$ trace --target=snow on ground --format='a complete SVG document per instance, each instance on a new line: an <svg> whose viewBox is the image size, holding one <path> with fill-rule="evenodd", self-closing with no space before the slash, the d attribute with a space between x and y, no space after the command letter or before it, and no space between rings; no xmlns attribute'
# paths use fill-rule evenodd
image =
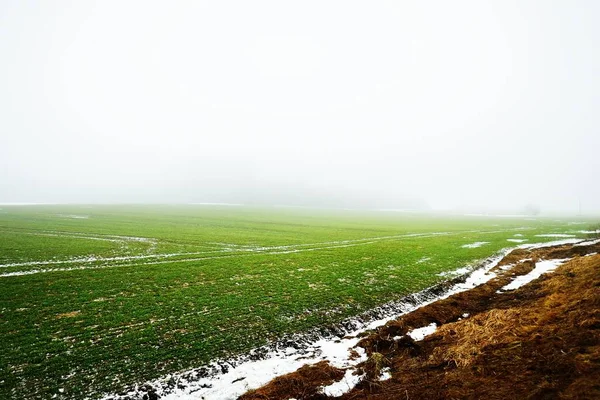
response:
<svg viewBox="0 0 600 400"><path fill-rule="evenodd" d="M89 219L89 215L85 215L67 214L56 214L57 217L73 219Z"/></svg>
<svg viewBox="0 0 600 400"><path fill-rule="evenodd" d="M424 327L414 329L408 332L407 336L411 337L415 341L421 341L426 337L434 333L437 329L437 323L432 323ZM392 340L398 340L405 336L395 336Z"/></svg>
<svg viewBox="0 0 600 400"><path fill-rule="evenodd" d="M289 347L272 352L266 359L245 361L234 367L229 368L227 372L213 377L196 379L193 371L177 375L169 375L158 381L166 382L173 379L177 382L177 388L170 392L158 393L163 400L181 400L204 399L224 400L235 399L250 389L259 387L265 384L275 377L295 371L303 365L316 363L323 360L327 360L336 368L348 368L346 375L341 381L324 388L324 392L331 393L344 393L354 387L361 377L352 374L355 365L366 360L366 355L363 349L357 346L354 350L359 357L352 357L350 350L355 347L360 339L355 337L349 337L342 340L322 339L303 349ZM156 381L150 384L154 387L161 387L160 383ZM106 399L119 398L118 396L107 396ZM355 336L359 331L349 334Z"/></svg>
<svg viewBox="0 0 600 400"><path fill-rule="evenodd" d="M571 238L576 236L577 235L567 234L553 233L555 234L539 234L534 236L539 237L546 237L563 238Z"/></svg>
<svg viewBox="0 0 600 400"><path fill-rule="evenodd" d="M551 260L545 260L537 262L535 268L527 274L516 277L512 282L500 289L500 292L514 290L519 288L538 278L543 274L553 270L563 263L569 259L555 259Z"/></svg>
<svg viewBox="0 0 600 400"><path fill-rule="evenodd" d="M462 245L461 247L464 248L477 248L487 244L489 244L489 242L474 242L474 243Z"/></svg>
<svg viewBox="0 0 600 400"><path fill-rule="evenodd" d="M578 231L578 233L585 234L600 234L600 229L596 229L598 230L582 230Z"/></svg>
<svg viewBox="0 0 600 400"><path fill-rule="evenodd" d="M379 377L379 381L384 381L389 379L392 377L391 372L389 367L384 367L386 368L382 368L381 373Z"/></svg>
<svg viewBox="0 0 600 400"><path fill-rule="evenodd" d="M488 271L499 263L500 259L498 259L486 267L478 269L472 272L463 283L458 283L450 292L448 296L444 296L444 298L448 297L453 294L469 290L489 281L495 277L497 277L495 273Z"/></svg>
<svg viewBox="0 0 600 400"><path fill-rule="evenodd" d="M344 376L341 380L330 385L322 388L322 392L328 396L337 397L342 395L348 392L356 386L363 376L355 374L355 369L348 369Z"/></svg>
<svg viewBox="0 0 600 400"><path fill-rule="evenodd" d="M517 243L522 243L528 241L528 239L518 239L511 238L507 239L507 241Z"/></svg>
<svg viewBox="0 0 600 400"><path fill-rule="evenodd" d="M0 268L28 266L61 265L59 264L78 264L98 262L126 261L140 260L158 258L166 258L182 256L225 252L222 250L212 250L214 251L191 252L169 253L163 253L147 255L127 256L104 257L92 255L81 257L77 257L64 260L49 260L24 262L0 264Z"/></svg>
<svg viewBox="0 0 600 400"><path fill-rule="evenodd" d="M514 264L509 264L501 266L499 268L504 271L506 271L511 269L516 265Z"/></svg>
<svg viewBox="0 0 600 400"><path fill-rule="evenodd" d="M574 244L576 245L578 243L583 242L583 239L573 238L569 238L571 239L565 239L548 242L542 243L531 243L519 245L517 248L524 249L533 249L547 247L562 245L567 244Z"/></svg>
<svg viewBox="0 0 600 400"><path fill-rule="evenodd" d="M588 246L593 245L599 243L600 243L600 239L594 239L596 240L585 241L575 244L575 246Z"/></svg>
<svg viewBox="0 0 600 400"><path fill-rule="evenodd" d="M411 337L414 341L419 341L432 334L437 330L437 324L435 323L431 323L431 324L424 327L418 328L411 331L406 334Z"/></svg>

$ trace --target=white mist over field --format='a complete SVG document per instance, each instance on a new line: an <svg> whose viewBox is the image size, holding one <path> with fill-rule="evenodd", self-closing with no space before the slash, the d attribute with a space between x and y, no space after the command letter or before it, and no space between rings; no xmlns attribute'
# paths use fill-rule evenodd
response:
<svg viewBox="0 0 600 400"><path fill-rule="evenodd" d="M545 211L599 213L600 83L598 49L600 45L600 3L596 1L374 1L285 2L277 1L37 1L3 0L0 9L0 202L217 202L345 207L483 210L521 210L530 203Z"/></svg>

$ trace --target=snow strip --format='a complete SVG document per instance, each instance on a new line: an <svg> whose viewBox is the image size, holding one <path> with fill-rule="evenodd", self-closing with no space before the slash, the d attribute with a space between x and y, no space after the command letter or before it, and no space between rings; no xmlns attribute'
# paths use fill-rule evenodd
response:
<svg viewBox="0 0 600 400"><path fill-rule="evenodd" d="M539 237L546 237L563 238L571 238L576 236L577 235L567 234L539 234L534 236Z"/></svg>
<svg viewBox="0 0 600 400"><path fill-rule="evenodd" d="M538 278L543 274L551 271L555 269L564 262L569 259L554 259L552 260L545 260L537 262L534 269L527 274L516 277L512 282L500 289L500 292L504 291L508 291L517 289L525 285Z"/></svg>
<svg viewBox="0 0 600 400"><path fill-rule="evenodd" d="M507 239L507 241L517 243L522 243L527 241L529 239L514 239L511 238Z"/></svg>
<svg viewBox="0 0 600 400"><path fill-rule="evenodd" d="M584 241L583 239L571 238L573 239L565 239L548 242L542 243L531 243L519 245L517 248L522 249L532 249L562 245L567 244L576 244L580 243Z"/></svg>
<svg viewBox="0 0 600 400"><path fill-rule="evenodd" d="M575 246L587 246L594 245L598 243L600 243L600 239L596 239L596 240L585 241L575 244Z"/></svg>
<svg viewBox="0 0 600 400"><path fill-rule="evenodd" d="M89 219L89 215L85 215L67 214L56 214L57 217L67 218L76 219Z"/></svg>
<svg viewBox="0 0 600 400"><path fill-rule="evenodd" d="M486 244L489 244L489 242L474 242L474 243L462 245L461 247L464 248L477 248L482 246Z"/></svg>
<svg viewBox="0 0 600 400"><path fill-rule="evenodd" d="M354 369L347 369L344 376L341 380L330 385L322 388L322 391L325 395L335 397L339 397L353 389L364 376L356 375Z"/></svg>
<svg viewBox="0 0 600 400"><path fill-rule="evenodd" d="M414 341L419 341L432 334L437 330L437 324L435 323L431 323L431 324L424 327L418 328L411 331L406 334L411 337Z"/></svg>

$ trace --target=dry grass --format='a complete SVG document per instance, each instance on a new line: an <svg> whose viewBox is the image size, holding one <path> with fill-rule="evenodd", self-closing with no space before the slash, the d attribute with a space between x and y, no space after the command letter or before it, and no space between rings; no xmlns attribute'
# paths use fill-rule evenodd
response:
<svg viewBox="0 0 600 400"><path fill-rule="evenodd" d="M432 359L442 362L453 363L460 367L469 366L489 345L508 344L516 345L520 343L518 339L525 330L536 329L530 325L524 325L519 310L510 309L506 310L493 310L458 323L449 324L441 327L437 333L438 337L453 336L455 341L454 346L444 347L436 347L433 352Z"/></svg>
<svg viewBox="0 0 600 400"><path fill-rule="evenodd" d="M587 399L600 398L600 255L579 257L587 253L598 252L600 245L590 246L561 246L549 249L519 250L508 256L500 265L514 264L511 271L496 270L499 277L482 286L421 308L390 323L361 340L360 344L371 357L359 367L368 376L342 399L503 399ZM497 289L510 282L513 273L524 274L534 268L536 259L548 259L552 256L562 258L575 257L555 271L517 290L506 293L497 293ZM275 394L274 390L279 384L276 380L267 386L271 397L243 397L243 399L318 399L327 398L302 383L294 383L288 379L286 385L295 389ZM398 340L393 337L405 335L409 330L427 325L432 322L441 325L436 333L417 343L405 336ZM322 385L340 378L343 372L338 370L335 377L321 373L308 377L314 384ZM392 380L375 382L383 366L391 366ZM464 312L472 314L467 319L459 319ZM327 368L327 364L319 363L319 369ZM529 257L534 261L518 262Z"/></svg>

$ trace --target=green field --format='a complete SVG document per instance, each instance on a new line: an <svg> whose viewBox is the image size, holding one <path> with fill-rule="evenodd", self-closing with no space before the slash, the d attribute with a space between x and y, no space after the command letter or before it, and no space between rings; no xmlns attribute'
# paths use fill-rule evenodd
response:
<svg viewBox="0 0 600 400"><path fill-rule="evenodd" d="M287 334L338 321L444 280L439 274L485 258L502 249L520 244L506 239L540 242L558 239L537 234L569 234L585 238L581 230L589 229L594 221L576 220L431 216L396 213L189 205L167 206L0 206L0 398L91 398L170 373L202 365L214 359L238 354ZM489 242L475 249L461 246L476 242Z"/></svg>

